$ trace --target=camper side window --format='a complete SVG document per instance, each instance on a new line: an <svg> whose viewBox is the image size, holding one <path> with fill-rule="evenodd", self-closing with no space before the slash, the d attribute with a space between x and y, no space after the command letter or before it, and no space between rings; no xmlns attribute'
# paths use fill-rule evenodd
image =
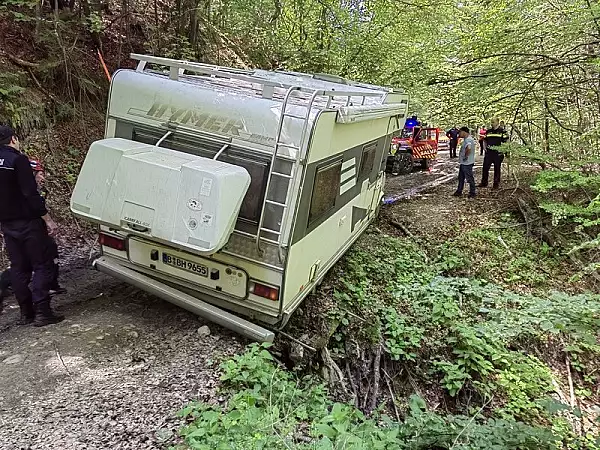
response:
<svg viewBox="0 0 600 450"><path fill-rule="evenodd" d="M341 161L318 169L315 176L309 216L309 225L320 218L329 211L334 208L336 199L339 193L342 162Z"/></svg>
<svg viewBox="0 0 600 450"><path fill-rule="evenodd" d="M363 152L361 160L359 175L358 179L361 180L369 178L373 170L376 152L377 148L377 144L373 143L368 145L363 148Z"/></svg>

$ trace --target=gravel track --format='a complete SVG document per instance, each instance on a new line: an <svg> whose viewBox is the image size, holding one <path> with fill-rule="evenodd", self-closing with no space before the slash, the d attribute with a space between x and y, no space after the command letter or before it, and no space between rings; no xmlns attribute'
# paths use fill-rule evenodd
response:
<svg viewBox="0 0 600 450"><path fill-rule="evenodd" d="M176 431L181 422L174 414L191 400L215 401L218 379L217 360L243 350L243 340L210 323L211 335L199 334L197 330L207 324L187 312L86 268L80 267L67 272L64 277L69 294L56 301L57 309L68 317L63 323L42 329L14 326L18 311L12 299L7 312L0 317L0 449L51 449L55 450L104 449L154 449L165 448L176 441Z"/></svg>

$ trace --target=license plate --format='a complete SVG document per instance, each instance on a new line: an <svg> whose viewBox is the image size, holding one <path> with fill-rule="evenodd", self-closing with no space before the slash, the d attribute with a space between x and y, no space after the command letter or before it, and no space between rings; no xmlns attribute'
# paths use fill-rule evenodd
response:
<svg viewBox="0 0 600 450"><path fill-rule="evenodd" d="M205 277L208 277L208 269L206 266L172 255L167 253L163 253L162 256L163 263L170 266L189 272Z"/></svg>

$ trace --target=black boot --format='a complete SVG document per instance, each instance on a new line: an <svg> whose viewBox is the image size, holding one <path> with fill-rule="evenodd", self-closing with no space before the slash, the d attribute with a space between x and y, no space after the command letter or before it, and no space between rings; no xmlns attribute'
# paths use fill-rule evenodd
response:
<svg viewBox="0 0 600 450"><path fill-rule="evenodd" d="M20 318L17 322L18 325L26 325L31 324L34 320L35 315L31 299L24 301L17 299L19 304L20 310Z"/></svg>
<svg viewBox="0 0 600 450"><path fill-rule="evenodd" d="M28 315L21 312L21 316L20 317L17 321L17 325L28 325L34 322L34 315Z"/></svg>
<svg viewBox="0 0 600 450"><path fill-rule="evenodd" d="M67 293L67 290L59 285L56 285L50 289L49 293L51 296L64 294Z"/></svg>
<svg viewBox="0 0 600 450"><path fill-rule="evenodd" d="M33 323L35 327L41 327L49 325L58 323L64 320L64 316L56 315L53 312L50 306L50 300L46 300L35 305L35 318Z"/></svg>

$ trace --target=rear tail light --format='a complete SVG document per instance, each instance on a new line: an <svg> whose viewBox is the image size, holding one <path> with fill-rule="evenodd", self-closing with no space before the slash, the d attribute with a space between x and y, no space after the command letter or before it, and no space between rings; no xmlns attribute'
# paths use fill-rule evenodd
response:
<svg viewBox="0 0 600 450"><path fill-rule="evenodd" d="M257 296L265 298L276 302L279 298L279 289L261 284L256 282L251 282L250 287L250 292Z"/></svg>
<svg viewBox="0 0 600 450"><path fill-rule="evenodd" d="M125 240L117 237L104 234L101 233L99 236L99 242L101 246L105 246L116 250L123 251L126 249Z"/></svg>

